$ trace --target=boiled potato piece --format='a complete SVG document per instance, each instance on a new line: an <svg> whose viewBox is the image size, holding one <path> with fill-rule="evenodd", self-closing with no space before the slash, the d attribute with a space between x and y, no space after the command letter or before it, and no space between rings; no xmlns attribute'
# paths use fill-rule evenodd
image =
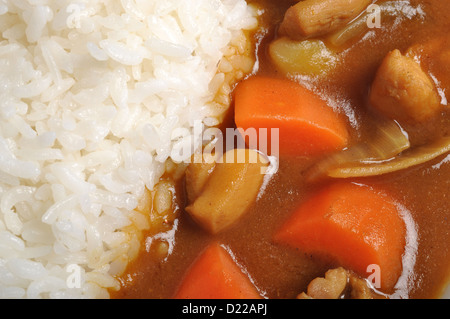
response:
<svg viewBox="0 0 450 319"><path fill-rule="evenodd" d="M295 41L286 37L282 37L272 42L269 48L269 53L272 60L277 67L285 74L297 74L314 76L321 75L325 75L336 66L338 59L336 54L326 47L326 46L321 40L315 40Z"/></svg>
<svg viewBox="0 0 450 319"><path fill-rule="evenodd" d="M241 149L235 149L225 153L221 161L218 162L211 175L206 182L200 195L186 209L193 219L209 232L215 234L229 227L241 217L255 200L259 192L264 180L264 172L269 168L269 163L265 157L255 150ZM239 159L245 157L246 160L241 161L235 160L230 162L230 158Z"/></svg>
<svg viewBox="0 0 450 319"><path fill-rule="evenodd" d="M204 162L200 163L190 163L186 171L186 192L188 197L188 201L191 203L200 195L206 183L213 171L215 167L216 163L207 163Z"/></svg>

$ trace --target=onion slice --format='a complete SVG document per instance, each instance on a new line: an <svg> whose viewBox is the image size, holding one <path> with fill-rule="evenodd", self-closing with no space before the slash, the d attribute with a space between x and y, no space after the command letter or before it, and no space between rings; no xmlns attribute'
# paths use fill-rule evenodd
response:
<svg viewBox="0 0 450 319"><path fill-rule="evenodd" d="M337 48L345 48L359 39L374 28L379 28L374 21L378 15L379 23L383 22L384 25L390 24L394 26L403 19L416 19L423 20L425 17L425 13L420 5L416 6L411 5L410 1L406 0L396 0L394 1L388 1L378 4L376 3L371 5L362 13L345 27L330 35L326 39L326 43ZM374 22L374 26L370 24Z"/></svg>
<svg viewBox="0 0 450 319"><path fill-rule="evenodd" d="M367 164L362 163L361 165L344 166L331 169L327 172L327 176L334 178L364 177L381 175L402 170L428 162L450 151L450 137L443 137L429 145L418 147L400 156L388 161L377 161Z"/></svg>
<svg viewBox="0 0 450 319"><path fill-rule="evenodd" d="M337 170L341 168L347 168L356 166L365 167L370 163L376 163L385 161L391 159L397 155L410 148L410 143L407 135L398 124L397 122L385 120L377 126L377 130L376 134L370 142L361 142L349 148L326 158L310 168L306 175L307 181L313 181L329 175L332 170Z"/></svg>

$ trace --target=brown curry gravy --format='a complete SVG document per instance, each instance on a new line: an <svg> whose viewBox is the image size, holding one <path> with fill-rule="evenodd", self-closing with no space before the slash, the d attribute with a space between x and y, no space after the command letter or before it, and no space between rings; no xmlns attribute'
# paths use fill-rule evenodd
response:
<svg viewBox="0 0 450 319"><path fill-rule="evenodd" d="M217 240L229 247L234 254L237 262L244 267L263 296L269 298L295 298L300 292L305 291L309 282L316 277L321 276L330 268L336 266L332 262L272 243L272 234L307 197L321 186L305 184L303 173L317 159L295 158L281 158L278 173L272 178L263 195L240 221L230 229L216 236L209 235L193 222L185 212L181 211L176 226L174 249L166 260L160 260L142 247L140 255L128 268L121 278L122 290L110 293L113 298L172 298L187 269L203 249L213 240ZM413 277L408 288L409 298L436 298L440 296L450 274L450 229L449 225L450 211L449 195L450 177L450 160L446 155L426 164L383 176L358 179L359 183L380 186L411 212L418 234L418 247ZM413 44L426 42L437 37L449 37L450 23L446 14L450 9L450 2L439 0L411 0L411 5L420 5L427 15L423 21L405 19L395 28L390 25L374 30L377 35L360 41L347 51L337 71L326 79L315 84L316 88L336 102L337 109L344 112L343 105L352 109L357 123L351 130L355 140L362 139L376 129L366 103L369 88L377 68L386 53L397 48L403 52ZM276 35L276 27L281 21L286 8L294 2L283 0L252 0L265 8L262 25L254 40L260 42L258 53L260 68L258 73L273 76L280 76L271 64L266 53L267 46ZM413 145L423 144L440 136L450 135L450 116L448 108L438 119L424 126L405 126ZM449 83L450 75L429 62L423 61L425 67L443 83ZM183 184L179 183L177 197L180 207L184 205Z"/></svg>

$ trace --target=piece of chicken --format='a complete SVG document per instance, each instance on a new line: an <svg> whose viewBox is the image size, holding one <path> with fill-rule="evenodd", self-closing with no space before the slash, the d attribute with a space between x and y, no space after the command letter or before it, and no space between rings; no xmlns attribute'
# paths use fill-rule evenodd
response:
<svg viewBox="0 0 450 319"><path fill-rule="evenodd" d="M313 37L317 37L328 33L336 31L344 26L358 16L372 2L369 0L305 0L298 3L288 9L279 30L281 35L286 35L294 40L302 40Z"/></svg>
<svg viewBox="0 0 450 319"><path fill-rule="evenodd" d="M308 287L307 294L303 293L298 296L299 299L339 299L342 294L343 294L348 282L349 275L345 269L341 268L338 268L327 271L324 278L320 277L316 278L309 283Z"/></svg>
<svg viewBox="0 0 450 319"><path fill-rule="evenodd" d="M413 58L402 55L399 50L394 50L387 54L378 70L372 86L369 99L372 106L385 115L395 120L412 123L417 122L422 122L430 118L441 110L442 105L436 88L430 77L424 72L419 64Z"/></svg>
<svg viewBox="0 0 450 319"><path fill-rule="evenodd" d="M364 280L358 277L351 272L340 267L335 269L331 269L327 271L324 278L318 277L311 281L307 288L307 293L303 292L297 296L297 299L338 299L342 298L355 299L364 299L383 298L375 294Z"/></svg>

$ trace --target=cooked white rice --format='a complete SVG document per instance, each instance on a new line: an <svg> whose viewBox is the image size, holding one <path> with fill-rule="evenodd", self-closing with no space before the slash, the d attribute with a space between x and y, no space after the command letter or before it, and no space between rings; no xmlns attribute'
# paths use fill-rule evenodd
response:
<svg viewBox="0 0 450 319"><path fill-rule="evenodd" d="M108 298L108 288L119 288L116 278L135 255L139 245L139 235L125 231L126 227L141 220L133 212L146 187L152 189L164 172L164 163L170 156L172 148L181 138L189 142L195 120L203 120L206 125L217 125L224 110L213 101L226 78L219 68L230 71L234 68L229 62L219 64L233 40L242 36L242 30L256 27L255 11L241 0L1 0L0 8L0 298ZM147 227L144 222L138 229Z"/></svg>

